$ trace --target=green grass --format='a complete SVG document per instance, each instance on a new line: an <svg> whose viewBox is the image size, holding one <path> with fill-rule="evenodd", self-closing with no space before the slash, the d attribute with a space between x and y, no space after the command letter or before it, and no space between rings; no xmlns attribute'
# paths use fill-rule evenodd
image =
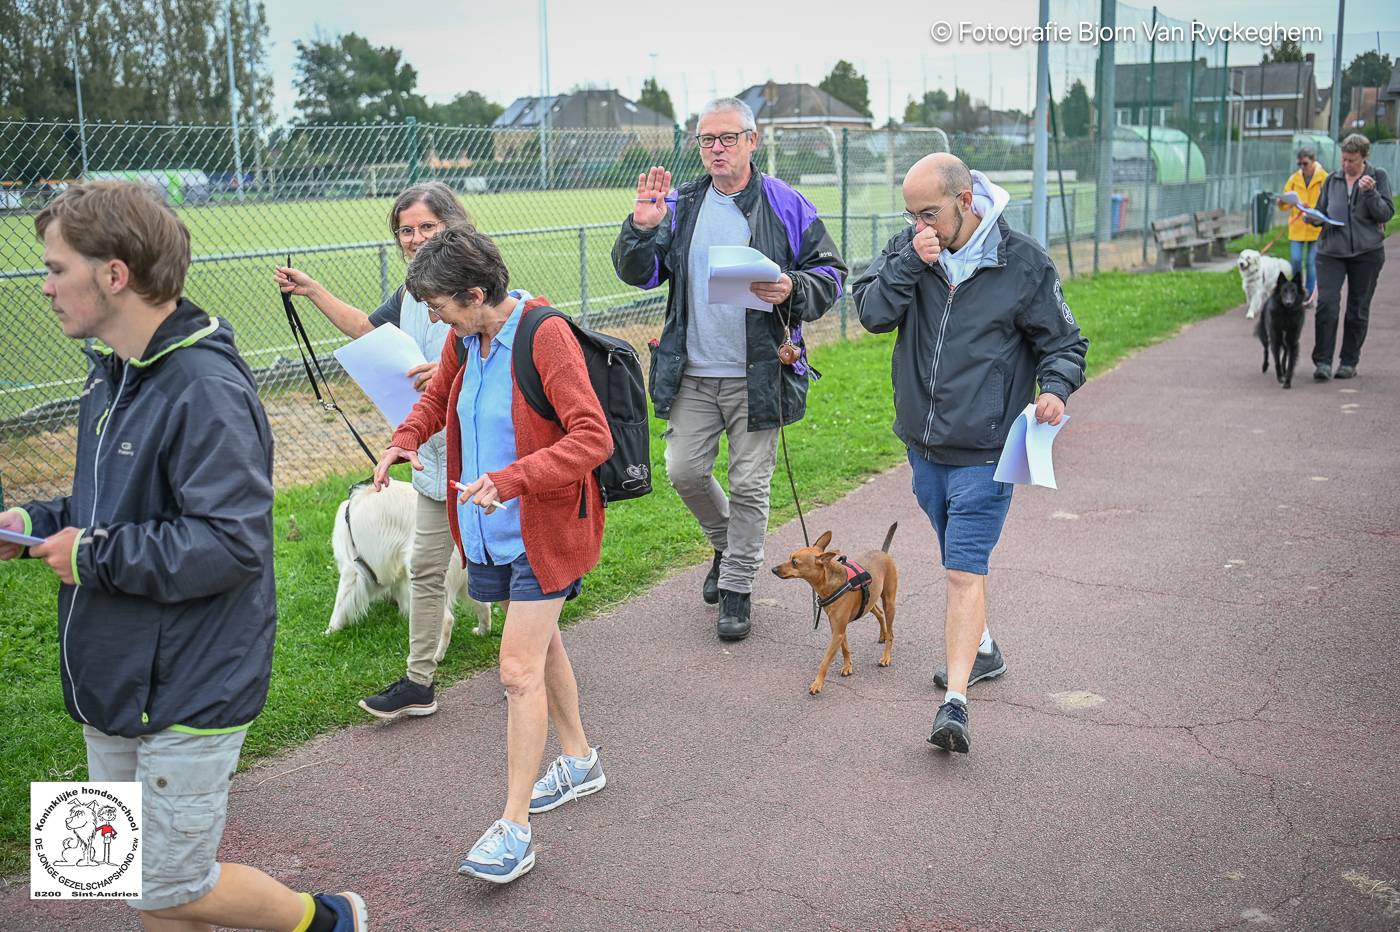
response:
<svg viewBox="0 0 1400 932"><path fill-rule="evenodd" d="M250 729L244 763L305 741L312 736L365 720L354 702L402 674L407 624L388 604L377 605L365 621L330 638L322 636L338 580L329 543L331 523L349 479L342 477L279 492L274 510L280 622L268 707ZM6 727L0 734L0 877L24 866L29 780L82 779L86 769L81 732L63 709L56 646L56 588L52 574L32 561L0 565L0 704L7 710ZM790 452L804 507L834 500L870 475L900 462L904 450L890 430L889 363L892 339L889 335L818 347L813 355L826 377L812 389L808 417L789 431ZM1170 337L1183 326L1214 315L1240 302L1236 275L1187 271L1161 274L1106 273L1065 283L1066 298L1090 341L1090 376L1106 371L1131 352ZM698 561L706 554L705 539L665 480L660 422L653 421L652 447L657 489L651 496L610 508L601 564L588 576L584 595L566 608L565 623L638 595L675 569ZM447 683L495 664L500 621L492 638L478 641L467 622L460 623L439 675ZM785 474L780 469L773 481L773 527L795 515ZM301 538L288 539L294 521Z"/></svg>

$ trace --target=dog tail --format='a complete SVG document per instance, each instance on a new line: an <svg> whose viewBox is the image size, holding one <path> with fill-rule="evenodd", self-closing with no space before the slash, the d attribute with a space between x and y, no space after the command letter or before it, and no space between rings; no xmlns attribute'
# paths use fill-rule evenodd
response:
<svg viewBox="0 0 1400 932"><path fill-rule="evenodd" d="M897 521L888 528L887 534L881 547L881 551L888 553L889 549L898 526Z"/></svg>

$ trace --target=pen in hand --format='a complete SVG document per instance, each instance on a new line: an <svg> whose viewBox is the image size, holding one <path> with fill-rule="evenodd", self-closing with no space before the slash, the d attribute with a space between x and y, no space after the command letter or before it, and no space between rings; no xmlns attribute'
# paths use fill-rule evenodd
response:
<svg viewBox="0 0 1400 932"><path fill-rule="evenodd" d="M507 505L499 501L493 501L478 507L507 509ZM467 493L467 487L452 479L450 483L452 487L463 493Z"/></svg>

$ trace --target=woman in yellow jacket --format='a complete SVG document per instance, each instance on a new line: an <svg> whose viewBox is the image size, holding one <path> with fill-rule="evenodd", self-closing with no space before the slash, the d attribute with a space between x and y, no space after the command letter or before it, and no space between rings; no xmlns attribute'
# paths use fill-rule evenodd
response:
<svg viewBox="0 0 1400 932"><path fill-rule="evenodd" d="M1315 302L1317 282L1316 261L1316 242L1321 232L1320 227L1308 223L1301 212L1287 204L1280 203L1278 209L1291 212L1288 229L1291 251L1290 259L1296 277L1300 270L1304 273L1303 292L1309 303ZM1298 149L1296 155L1297 170L1287 181L1283 192L1296 192L1299 202L1308 207L1315 207L1327 173L1317 162L1315 148L1304 146Z"/></svg>

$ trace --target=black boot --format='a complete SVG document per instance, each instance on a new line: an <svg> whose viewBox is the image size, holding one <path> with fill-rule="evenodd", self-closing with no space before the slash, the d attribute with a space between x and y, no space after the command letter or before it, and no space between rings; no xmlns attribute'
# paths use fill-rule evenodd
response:
<svg viewBox="0 0 1400 932"><path fill-rule="evenodd" d="M719 591L718 584L721 563L723 555L722 551L716 550L714 556L711 568L704 581L702 592L702 597L705 603L712 605L717 604L719 600Z"/></svg>
<svg viewBox="0 0 1400 932"><path fill-rule="evenodd" d="M742 593L719 589L719 596L721 608L717 628L718 637L722 640L737 641L747 637L751 629L751 597L749 593Z"/></svg>

